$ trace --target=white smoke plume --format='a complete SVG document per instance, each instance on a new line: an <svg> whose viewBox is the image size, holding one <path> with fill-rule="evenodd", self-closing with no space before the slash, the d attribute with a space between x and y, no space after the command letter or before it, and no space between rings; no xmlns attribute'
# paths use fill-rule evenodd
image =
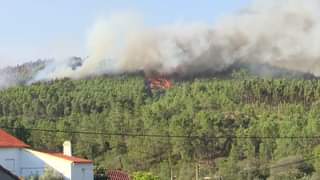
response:
<svg viewBox="0 0 320 180"><path fill-rule="evenodd" d="M203 24L198 23L169 25L164 27L152 28L145 26L140 18L129 15L116 15L106 19L101 19L96 23L88 37L88 57L80 68L73 70L62 62L56 62L38 74L37 80L67 77L78 79L91 75L107 74L127 72L143 71L147 73L153 73L170 75L177 74L181 76L207 72L220 72L236 63L261 63L291 70L314 74L320 77L320 0L272 0L270 1L257 1L250 6L235 14L221 19L213 25Z"/></svg>
<svg viewBox="0 0 320 180"><path fill-rule="evenodd" d="M8 84L9 80L5 77L0 77L0 90L3 89L4 89L10 86L10 84Z"/></svg>

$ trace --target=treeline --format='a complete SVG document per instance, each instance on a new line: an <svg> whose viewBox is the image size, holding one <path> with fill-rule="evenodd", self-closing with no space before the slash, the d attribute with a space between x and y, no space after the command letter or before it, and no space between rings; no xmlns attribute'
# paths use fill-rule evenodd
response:
<svg viewBox="0 0 320 180"><path fill-rule="evenodd" d="M195 166L200 165L200 177L207 176L226 179L320 179L320 169L320 141L318 137L320 133L320 81L314 80L258 79L260 78L222 80L218 79L204 79L181 82L176 82L174 88L164 91L154 91L149 89L143 77L139 76L122 76L113 77L98 77L93 79L72 81L68 79L11 88L0 92L0 121L2 127L16 127L20 128L10 131L34 147L40 149L61 150L62 141L69 139L73 142L74 154L95 160L96 168L123 169L130 172L143 171L150 171L164 179L169 179L170 173L182 180L195 178ZM55 129L68 132L74 131L97 132L97 134L78 134L34 131L29 128L44 129ZM127 136L126 134L137 134L143 136Z"/></svg>

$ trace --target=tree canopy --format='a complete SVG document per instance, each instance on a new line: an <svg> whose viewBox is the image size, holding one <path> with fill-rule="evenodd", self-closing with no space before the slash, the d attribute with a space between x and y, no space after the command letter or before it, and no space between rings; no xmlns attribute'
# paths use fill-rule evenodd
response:
<svg viewBox="0 0 320 180"><path fill-rule="evenodd" d="M0 91L0 121L2 127L17 127L8 130L35 148L61 151L63 140L72 140L74 154L83 157L93 159L96 168L123 169L129 172L148 171L163 179L169 179L171 171L178 179L192 179L195 175L195 165L200 164L200 176L222 177L226 179L276 179L283 178L292 179L315 178L319 176L319 138L310 138L320 136L320 80L242 78L226 79L209 78L175 82L174 87L168 90L150 90L146 84L144 77L131 75L97 77L84 80L71 80L65 79L38 83L28 86L19 86ZM38 129L52 129L64 132L45 132ZM98 132L93 134L71 132Z"/></svg>

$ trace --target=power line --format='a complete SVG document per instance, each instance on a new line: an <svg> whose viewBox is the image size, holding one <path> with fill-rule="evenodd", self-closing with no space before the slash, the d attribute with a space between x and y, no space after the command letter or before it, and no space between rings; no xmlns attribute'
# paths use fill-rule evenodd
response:
<svg viewBox="0 0 320 180"><path fill-rule="evenodd" d="M21 130L34 131L43 132L54 133L75 134L96 135L112 136L116 136L137 137L161 138L168 138L189 139L203 139L201 138L210 139L290 139L292 140L297 139L312 140L316 139L320 139L320 136L216 136L194 135L179 135L151 134L140 134L134 133L112 132L104 132L82 131L72 131L66 130L50 129L34 128L12 127L5 126L1 126L0 128L10 130Z"/></svg>
<svg viewBox="0 0 320 180"><path fill-rule="evenodd" d="M158 138L171 138L192 139L198 139L202 138L213 139L264 139L320 139L320 136L275 136L271 137L257 136L212 136L206 137L198 135L186 136L188 135L172 135L150 134L145 134L123 133L112 133L104 132L82 131L71 131L65 130L51 129L33 128L11 127L5 126L1 126L0 128L2 129L17 130L22 130L35 131L42 132L55 133L76 134L94 135L115 136L139 137ZM304 162L309 161L315 160L320 158L319 156L315 156L309 158L295 161L277 165L272 166L268 166L256 169L256 168L245 169L244 171L261 170L261 171L274 169L292 166L293 165L304 163Z"/></svg>

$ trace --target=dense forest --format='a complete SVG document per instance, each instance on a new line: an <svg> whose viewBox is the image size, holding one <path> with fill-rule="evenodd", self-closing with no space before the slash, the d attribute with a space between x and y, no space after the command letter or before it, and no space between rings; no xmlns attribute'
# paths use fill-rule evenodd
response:
<svg viewBox="0 0 320 180"><path fill-rule="evenodd" d="M244 77L242 73L235 73L235 77L228 79L210 78L194 79L186 81L176 81L171 89L165 90L150 90L144 77L139 75L129 75L97 77L84 80L71 80L65 79L38 83L28 86L21 85L0 91L0 121L1 126L37 149L48 149L54 151L61 151L63 140L72 140L74 155L94 159L95 169L122 169L131 173L142 171L150 172L164 179L170 179L171 173L180 180L195 179L197 166L201 178L206 176L224 179L320 179L320 81L315 79L311 80L297 79L264 79L253 77ZM41 130L59 130L57 131L43 131Z"/></svg>

